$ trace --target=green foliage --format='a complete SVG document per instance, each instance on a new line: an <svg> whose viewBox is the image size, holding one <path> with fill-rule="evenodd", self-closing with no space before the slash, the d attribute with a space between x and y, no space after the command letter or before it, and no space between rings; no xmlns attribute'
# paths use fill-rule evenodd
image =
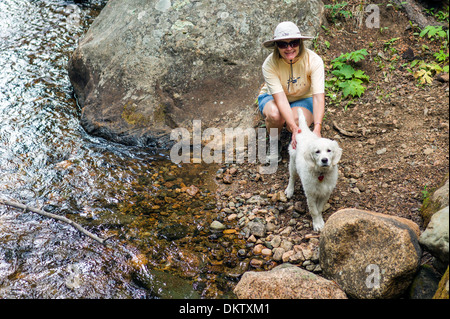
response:
<svg viewBox="0 0 450 319"><path fill-rule="evenodd" d="M419 37L429 39L431 42L436 41L440 44L440 50L431 55L436 59L433 61L416 60L412 61L408 70L417 79L419 84L423 85L432 83L434 76L442 72L449 72L449 54L448 50L449 34L449 30L444 30L442 26L427 26L418 33ZM423 50L430 50L428 46L424 44L422 47ZM448 19L448 12L447 17Z"/></svg>
<svg viewBox="0 0 450 319"><path fill-rule="evenodd" d="M343 3L338 3L330 5L324 5L324 8L330 10L331 20L332 18L333 23L335 23L338 18L348 18L352 17L352 12L344 9L348 4L347 2L341 2Z"/></svg>
<svg viewBox="0 0 450 319"><path fill-rule="evenodd" d="M437 12L435 8L425 9L423 10L432 16L435 17L437 21L442 22L447 22L448 24L449 14L449 7L447 6L445 10L445 11L440 10L438 11Z"/></svg>
<svg viewBox="0 0 450 319"><path fill-rule="evenodd" d="M428 25L430 26L427 26L421 31L419 35L420 37L424 37L427 35L430 40L433 41L441 41L446 39L448 43L449 34L449 30L445 31L442 26L434 26Z"/></svg>
<svg viewBox="0 0 450 319"><path fill-rule="evenodd" d="M351 65L362 60L363 60L368 53L366 49L362 49L357 51L342 54L331 62L332 68L331 74L334 76L325 82L329 93L327 95L333 102L340 102L338 97L340 93L344 98L351 97L360 97L364 92L366 88L363 84L365 82L369 82L369 76L367 76L363 70L355 70L355 68Z"/></svg>
<svg viewBox="0 0 450 319"><path fill-rule="evenodd" d="M443 49L439 49L441 50L433 55L439 63L440 62L444 62L448 60L449 58L449 53L444 51Z"/></svg>

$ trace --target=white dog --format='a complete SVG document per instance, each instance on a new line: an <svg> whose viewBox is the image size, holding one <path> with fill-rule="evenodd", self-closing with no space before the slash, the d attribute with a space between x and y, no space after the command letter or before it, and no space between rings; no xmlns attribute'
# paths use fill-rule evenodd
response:
<svg viewBox="0 0 450 319"><path fill-rule="evenodd" d="M290 144L289 149L290 158L289 167L289 182L285 192L288 199L293 196L295 183L298 172L307 200L307 205L313 221L313 229L318 232L323 228L324 224L322 215L323 209L336 185L338 176L338 169L337 165L342 155L342 150L336 141L324 138L320 138L312 132L307 125L303 112L299 108L299 127L302 132L296 135L297 145L295 150Z"/></svg>

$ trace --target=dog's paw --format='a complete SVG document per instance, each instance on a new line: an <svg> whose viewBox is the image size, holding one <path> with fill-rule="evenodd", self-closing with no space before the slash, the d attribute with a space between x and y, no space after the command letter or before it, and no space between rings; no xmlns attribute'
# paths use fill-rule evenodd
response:
<svg viewBox="0 0 450 319"><path fill-rule="evenodd" d="M285 193L285 194L287 198L291 198L293 196L294 190L293 188L288 188L290 187L286 188Z"/></svg>
<svg viewBox="0 0 450 319"><path fill-rule="evenodd" d="M323 218L318 218L315 220L313 220L313 230L316 231L321 231L323 229L324 225L324 223Z"/></svg>

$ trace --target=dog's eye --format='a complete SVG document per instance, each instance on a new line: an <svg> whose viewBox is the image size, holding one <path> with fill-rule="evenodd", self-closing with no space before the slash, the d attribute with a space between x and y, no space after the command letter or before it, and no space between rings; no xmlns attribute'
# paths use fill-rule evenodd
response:
<svg viewBox="0 0 450 319"><path fill-rule="evenodd" d="M330 150L329 148L327 151L328 153L332 151Z"/></svg>
<svg viewBox="0 0 450 319"><path fill-rule="evenodd" d="M319 154L320 154L320 150L318 150L314 153Z"/></svg>

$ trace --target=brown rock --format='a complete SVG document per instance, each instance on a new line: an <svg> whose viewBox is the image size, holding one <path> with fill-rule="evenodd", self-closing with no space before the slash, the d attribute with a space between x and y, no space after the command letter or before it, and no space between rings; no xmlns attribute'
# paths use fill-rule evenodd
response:
<svg viewBox="0 0 450 319"><path fill-rule="evenodd" d="M232 180L232 176L229 174L225 174L223 177L223 183L227 184L231 184L233 179Z"/></svg>
<svg viewBox="0 0 450 319"><path fill-rule="evenodd" d="M305 270L290 264L284 264L265 272L258 272L252 271L244 273L241 279L235 288L234 292L239 299L347 299L345 293L333 282L318 276Z"/></svg>
<svg viewBox="0 0 450 319"><path fill-rule="evenodd" d="M343 209L332 215L328 220L321 234L320 241L320 265L326 277L337 282L348 295L357 298L394 298L400 296L410 284L419 265L422 252L418 241L419 227L411 221L402 218L376 213L354 209Z"/></svg>

